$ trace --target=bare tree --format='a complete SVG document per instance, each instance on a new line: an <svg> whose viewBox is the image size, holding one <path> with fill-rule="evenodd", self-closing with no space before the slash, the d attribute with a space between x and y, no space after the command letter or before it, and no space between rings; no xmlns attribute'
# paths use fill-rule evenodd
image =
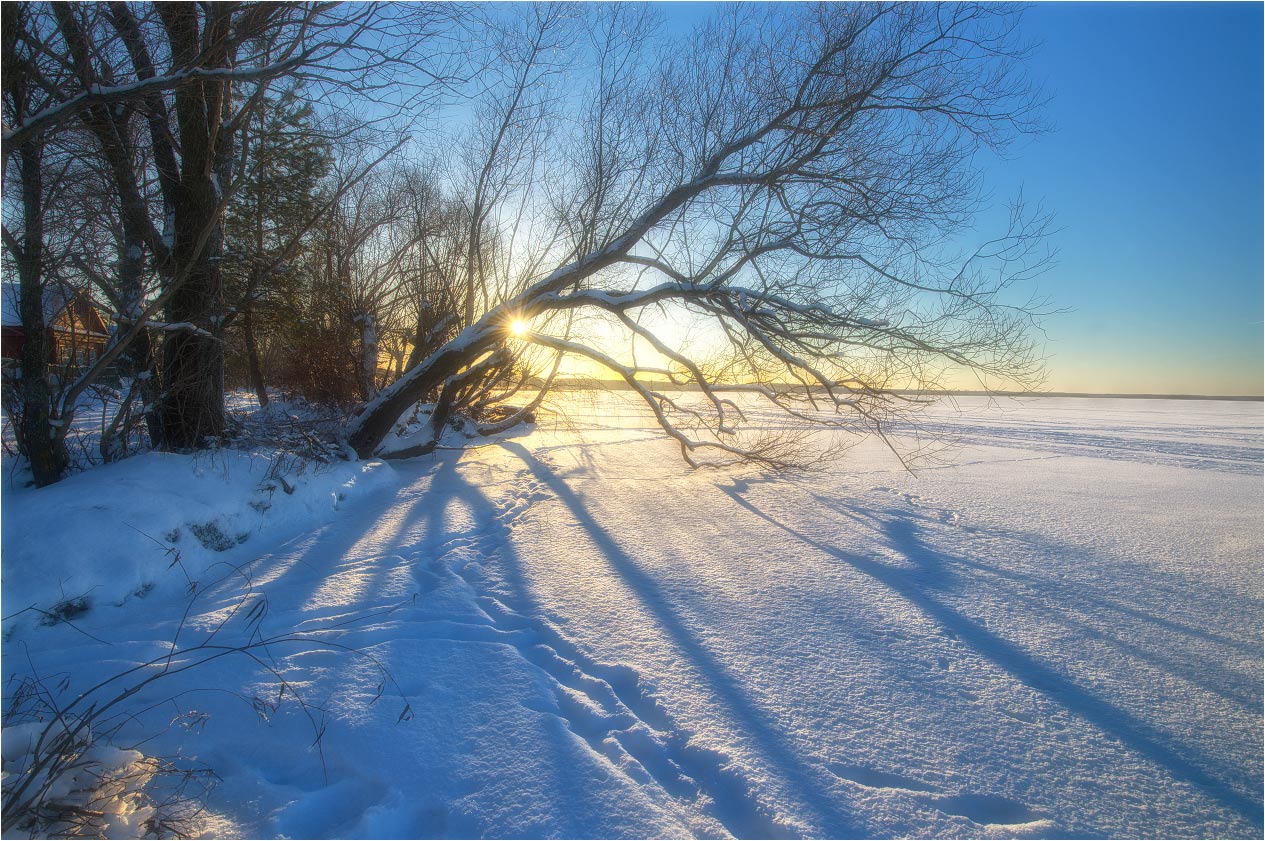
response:
<svg viewBox="0 0 1265 841"><path fill-rule="evenodd" d="M462 287L461 269L466 253L462 243L463 231L467 230L462 209L441 191L437 174L433 169L414 167L401 172L400 184L404 205L403 223L414 246L405 256L404 281L407 286L401 297L413 322L411 335L407 336L408 354L399 374L409 370L455 334L459 327Z"/></svg>
<svg viewBox="0 0 1265 841"><path fill-rule="evenodd" d="M1001 6L964 4L832 5L732 8L693 34L687 48L665 53L658 77L627 76L624 84L596 84L574 166L583 188L575 202L558 202L574 247L523 291L503 299L370 402L348 424L348 441L363 458L376 452L395 420L426 395L475 382L532 346L583 358L612 372L643 398L692 465L717 456L782 464L786 457L742 438L743 411L725 392L750 391L781 412L838 428L883 434L910 403L896 389L929 386L949 367L1026 386L1038 381L1041 369L1028 336L1035 305L1010 302L1007 289L1044 268L1043 220L1016 211L1009 232L956 260L952 249L979 205L981 192L973 157L981 148L1001 149L1017 134L1036 130L1036 97L1021 74L1016 11ZM571 315L599 316L620 327L631 346L624 353L606 343L557 335L556 327ZM709 357L690 351L656 325L655 314L669 311L694 323ZM663 382L688 383L702 394L698 402L659 388ZM620 63L599 58L604 73ZM638 346L651 363L635 363Z"/></svg>
<svg viewBox="0 0 1265 841"><path fill-rule="evenodd" d="M515 195L522 196L539 176L537 163L542 153L555 92L550 85L565 67L561 59L570 40L572 20L564 4L532 4L500 21L490 21L492 65L479 76L480 92L475 101L476 118L461 143L459 189L466 213L463 326L473 324L476 312L486 311L494 298L493 281L495 273L487 263L488 249L499 236L505 204Z"/></svg>
<svg viewBox="0 0 1265 841"><path fill-rule="evenodd" d="M362 406L347 426L347 439L362 457L376 452L396 420L420 401L437 401L436 423L455 410L500 423L517 415L487 410L532 382L539 402L567 356L606 370L640 395L692 464L713 456L780 463L786 456L746 436L740 391L800 419L882 435L911 404L898 390L935 385L952 368L1026 387L1041 377L1028 335L1037 307L1009 290L1044 267L1043 219L1016 208L1010 230L971 253L954 253L982 201L974 155L1036 128L1036 98L1021 75L1016 11L991 4L734 6L679 42L655 50L655 11L638 5L497 8L479 17L484 54L470 83L469 128L425 138L458 150L431 175L364 179L371 166L353 167L282 236L256 237L250 272L234 300L226 300L224 214L236 191L267 170L257 116L280 79L315 105L321 133L352 126L384 155L401 146L390 120L425 107L453 80L436 69L461 32L452 7L250 3L28 5L5 16L5 163L20 183L22 213L6 213L5 247L21 279L45 269L47 145L74 130L94 138L100 178L112 186L110 231L119 253L117 277L106 282L121 325L109 349L36 424L65 428L80 390L123 356L135 382L155 364L138 340L157 332L164 336L154 430L167 448L198 448L223 426L224 329L239 316L250 333L257 292L286 269L305 237L325 244L297 263L311 274L308 318L341 318L335 352L352 361ZM382 336L392 344L396 382L377 365ZM108 275L85 259L85 276Z"/></svg>
<svg viewBox="0 0 1265 841"><path fill-rule="evenodd" d="M34 481L41 486L57 481L67 464L63 432L57 431L60 420L51 409L53 392L48 369L50 353L46 306L50 265L45 220L50 197L47 188L49 170L45 138L33 135L5 147L7 152L16 151L15 174L20 184L20 211L11 230L9 213L2 233L7 252L16 265L18 280L18 308L25 339L20 360L18 439L30 461ZM2 61L4 121L19 124L46 105L59 68L40 49L47 24L33 9L21 4L8 4L0 12L3 17L0 57ZM7 175L10 159L6 153L4 165Z"/></svg>
<svg viewBox="0 0 1265 841"><path fill-rule="evenodd" d="M339 113L365 131L376 131L389 148L399 141L387 136L424 108L447 84L443 27L459 8L430 5L391 6L233 2L213 4L26 4L4 17L6 111L2 135L4 171L22 183L20 233L6 229L5 246L14 262L39 270L48 205L34 198L44 185L41 151L66 132L87 129L114 191L119 258L116 278L108 278L96 254L81 254L81 271L112 291L120 328L102 357L65 388L50 411L24 412L25 423L46 425L40 436L59 445L72 420L78 396L117 362L129 380L153 388L155 369L147 341L156 329L163 334L161 388L142 396L154 413L149 427L157 442L177 450L202 446L223 428L223 329L233 314L223 296L223 214L241 175L239 147L243 132L274 82L283 78L301 86L327 115ZM53 455L37 481L55 481L66 461ZM351 113L368 102L377 107L368 117ZM159 282L144 283L155 272Z"/></svg>

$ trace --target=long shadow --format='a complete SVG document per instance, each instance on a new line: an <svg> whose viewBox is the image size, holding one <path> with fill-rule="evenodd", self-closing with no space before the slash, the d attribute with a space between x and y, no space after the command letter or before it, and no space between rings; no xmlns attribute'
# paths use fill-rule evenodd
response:
<svg viewBox="0 0 1265 841"><path fill-rule="evenodd" d="M1094 598L1096 606L1137 619L1183 636L1200 638L1214 644L1230 648L1245 656L1259 656L1259 645L1207 629L1193 626L1128 605L1099 593ZM1048 577L1040 578L967 558L955 557L953 563L1022 584L1038 587L1042 590L1064 592L1074 595L1083 595L1082 584L1074 584ZM795 483L797 489L838 514L860 521L849 500L843 500L816 493ZM989 528L989 536L1027 545L1045 541L1044 537L1024 532ZM966 529L974 531L973 526Z"/></svg>
<svg viewBox="0 0 1265 841"><path fill-rule="evenodd" d="M717 486L747 511L819 551L849 565L895 591L994 664L1107 733L1111 733L1130 748L1166 769L1171 775L1195 786L1258 829L1263 826L1262 803L1241 795L1181 754L1146 722L1090 692L1021 649L936 599L929 591L943 584L948 558L921 540L912 521L898 517L878 521L889 542L913 565L912 569L895 568L842 550L805 535L759 509L742 495L745 488L740 481L731 487Z"/></svg>
<svg viewBox="0 0 1265 841"><path fill-rule="evenodd" d="M383 509L397 509L393 521L378 536L384 552L395 553L412 566L420 594L398 619L404 623L446 619L455 628L488 620L473 602L467 607L463 598L447 598L437 602L431 598L436 589L459 582L461 564L451 565L451 551L468 548L471 559L482 555L483 539L497 539L497 506L479 488L463 479L459 471L460 453L440 452L391 496L382 499ZM557 801L547 809L561 823L553 830L564 837L582 837L589 830L583 821L601 810L572 754L567 753L559 739L545 738L535 742L549 757L535 767L551 769L546 779L534 779L544 791L557 793ZM383 526L362 507L362 528L349 528L347 523L337 523L295 543L296 565L338 562L366 535ZM386 650L374 655L405 691L404 699L412 706L416 719L408 726L452 726L441 705L439 720L428 720L427 683L434 678L401 671L411 658L396 659ZM445 630L428 630L415 639L406 633L394 642L403 648L469 640L461 636L450 637ZM460 751L431 758L446 773L458 773L464 766ZM413 837L442 837L443 830L426 822L424 814L409 830ZM474 837L495 829L476 824L459 833L458 837ZM266 586L285 589L284 579L294 571L294 567ZM570 809L567 797L586 798L583 808ZM455 648L450 657L483 657ZM354 623L347 628L345 642L354 639L358 629ZM523 837L543 837L521 827L516 831ZM469 522L461 521L456 512L461 508L469 512ZM415 490L419 480L430 478L426 489ZM367 593L382 581L376 576L368 584ZM319 587L323 579L312 576L311 586ZM394 572L395 563L381 572Z"/></svg>
<svg viewBox="0 0 1265 841"><path fill-rule="evenodd" d="M768 716L753 703L744 687L711 653L671 605L655 579L643 571L607 530L590 513L582 500L559 476L522 446L512 442L503 442L502 447L520 459L536 479L546 485L559 501L563 503L597 546L607 562L623 579L642 606L658 623L707 683L711 698L727 709L732 719L751 740L767 762L787 781L806 806L817 813L817 831L825 837L855 837L858 830L838 799L831 797L812 782L823 774L804 762L799 753L771 723Z"/></svg>
<svg viewBox="0 0 1265 841"><path fill-rule="evenodd" d="M1050 620L1086 636L1103 641L1116 649L1164 670L1250 711L1259 709L1263 693L1259 681L1211 662L1203 652L1185 650L1176 644L1164 645L1165 654L1134 644L1121 635L1109 633L1097 625L1075 619L1063 606L1085 601L1088 583L1069 583L1057 577L1025 574L962 556L955 556L951 558L953 568L966 568L993 577L995 585L1017 598L1025 598L1046 607ZM1093 592L1092 601L1101 624L1110 627L1117 614L1127 620L1138 620L1170 633L1166 644L1196 638L1231 650L1246 657L1259 657L1260 647L1252 643L1168 619L1112 599L1100 591ZM842 501L798 488L836 513L869 527L881 527L879 518L871 514L862 515ZM1031 545L1037 538L990 530L987 534ZM891 517L911 516L905 511L883 509ZM1043 593L1042 597L1035 599L1024 588ZM1046 545L1042 550L1047 553L1059 551ZM976 527L966 527L973 532L980 532Z"/></svg>
<svg viewBox="0 0 1265 841"><path fill-rule="evenodd" d="M303 543L304 538L298 538L272 553L272 557L288 555L292 546L296 552L295 562L287 573L267 584L267 588L282 592L286 589L283 580L292 572L298 575L298 568L303 567L310 571L319 570L326 573L312 582L319 589L347 562L368 561L369 557L387 557L409 547L401 542L410 522L425 500L410 492L412 483L399 488L379 492L368 498L357 501L344 518L340 517L318 530ZM369 595L380 592L383 582L382 577L393 572L392 564L373 564L375 575L358 587L357 598L350 603L370 601ZM395 522L389 525L369 516L374 508L396 511ZM365 555L354 551L366 538L376 542L376 550ZM314 589L307 594L309 599L317 595Z"/></svg>
<svg viewBox="0 0 1265 841"><path fill-rule="evenodd" d="M488 555L495 553L510 574L507 583L529 603L528 588L509 537L509 528L499 519L497 505L481 488L465 479L458 468L463 454L441 452L432 457L437 466L430 474L431 484L419 500L418 510L425 519L423 534L415 545L419 551L413 561L420 566L438 566L423 573L430 576L451 575L477 590L465 571L464 565L452 566L445 559L455 539L464 542L481 563L488 563ZM544 788L561 793L569 792L572 797L588 797L593 795L583 776L583 771L563 749L559 739L543 739L542 744L550 753L549 767L553 769L554 782ZM581 837L592 834L592 829L585 824L586 816L602 811L602 806L594 800L585 802L583 809L566 809L562 803L555 804L564 823L554 829L563 837ZM454 532L450 527L448 512L456 506L464 506L471 514L471 529ZM483 611L469 616L470 621L487 621L493 628L498 626L497 617ZM539 607L533 605L532 616L542 616ZM445 604L443 610L452 612L458 605ZM521 651L528 662L534 662L529 651ZM479 611L477 591L472 611ZM522 630L516 624L506 630Z"/></svg>
<svg viewBox="0 0 1265 841"><path fill-rule="evenodd" d="M442 463L431 490L443 489L440 510L455 501L478 513L477 521L485 524L478 537L480 558L497 555L499 575L511 591L475 597L494 628L509 621L511 630L529 629L535 644L519 646L522 656L567 690L585 694L603 713L595 715L563 693L557 693L558 716L575 735L588 742L592 750L611 759L608 736L612 736L670 796L690 801L700 793L708 794L714 805L711 816L735 837L774 838L794 837L792 832L769 817L715 755L688 742L688 735L677 730L657 700L645 697L637 674L623 666L600 666L544 621L549 615L532 595L523 564L513 546L511 528L498 514L497 507L480 488L464 479L454 461ZM618 720L620 704L647 725L666 737L665 753L638 737L621 740L615 732L628 724ZM568 781L558 791L586 792L584 781L567 777L568 762L558 762L559 778ZM582 824L563 835L584 835L587 830ZM457 573L477 590L464 572ZM561 757L557 743L548 745Z"/></svg>

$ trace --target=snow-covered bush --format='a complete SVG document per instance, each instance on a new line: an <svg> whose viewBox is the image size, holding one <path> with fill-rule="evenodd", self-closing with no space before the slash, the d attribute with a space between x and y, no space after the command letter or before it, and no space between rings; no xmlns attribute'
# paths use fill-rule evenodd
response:
<svg viewBox="0 0 1265 841"><path fill-rule="evenodd" d="M135 750L114 746L110 728L97 729L96 717L91 710L80 716L63 716L50 702L51 696L41 687L17 695L28 702L22 713L7 715L2 737L3 830L5 837L86 837L99 838L186 837L193 833L213 776L207 769L182 768L170 762Z"/></svg>

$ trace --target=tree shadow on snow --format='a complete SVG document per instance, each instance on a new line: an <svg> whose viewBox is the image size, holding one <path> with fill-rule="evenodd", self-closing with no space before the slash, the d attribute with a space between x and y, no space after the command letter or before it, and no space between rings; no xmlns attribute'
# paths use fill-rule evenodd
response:
<svg viewBox="0 0 1265 841"><path fill-rule="evenodd" d="M438 453L430 484L417 509L424 521L417 564L430 563L430 576L451 576L465 581L473 592L483 619L499 630L520 633L520 640L513 643L526 661L540 668L546 678L567 689L553 692L559 708L553 711L552 726L569 729L599 754L605 753L602 714L569 700L571 695L592 691L593 675L585 673L582 653L550 630L544 608L532 597L523 566L511 539L512 529L495 501L478 485L466 479L459 468L463 453ZM550 769L551 779L538 780L541 793L554 792L565 801L552 803L539 810L546 817L537 834L517 826L514 833L523 837L584 837L610 834L610 822L630 821L624 829L634 829L630 816L610 813L610 801L589 785L589 768L578 765L559 739L541 739L535 746L549 749L550 756L536 759ZM480 565L494 563L511 592L490 591L483 587L478 570L445 557L454 544L471 550L467 557ZM454 528L449 512L463 507L470 515L472 529ZM610 698L592 696L588 700L609 714ZM643 752L636 756L651 772L658 770ZM659 773L660 781L671 794L679 794ZM502 442L500 447L519 448L517 444ZM495 826L481 831L495 833Z"/></svg>
<svg viewBox="0 0 1265 841"><path fill-rule="evenodd" d="M369 607L362 595L389 590L397 563L357 564L373 554L407 559L436 590L449 575L467 579L487 620L500 630L529 630L532 642L519 645L522 656L568 690L557 692L559 725L569 727L598 753L627 710L643 721L661 743L657 747L617 733L623 746L672 797L704 793L714 802L709 813L737 837L779 837L797 833L771 815L729 757L699 747L630 670L602 665L557 632L529 583L527 567L517 553L504 511L468 473L461 453L439 453L419 465L431 481L420 494L410 481L382 507L358 505L352 523L321 529L252 564L272 592L285 578L300 586L289 591L307 602L312 621L330 621L346 611L338 603ZM1199 788L1254 827L1261 827L1261 805L1204 769L1217 766L1121 707L960 611L951 600L971 573L982 575L1005 596L1043 608L1037 593L1056 600L1068 584L945 552L932 544L919 517L898 507L818 497L814 501L873 530L901 560L895 564L839 548L802 531L761 509L750 497L751 485L762 480L733 479L715 486L756 519L879 583L989 662L1183 781ZM815 834L842 838L866 834L863 820L849 812L835 775L807 756L739 676L711 651L669 590L644 568L589 509L562 474L515 441L502 441L497 448L521 461L530 477L547 489L585 531L605 561L704 683L699 689L722 710L765 767L782 780ZM1149 651L1059 613L1050 620L1188 679L1236 704L1259 707L1260 691L1238 676L1205 663L1182 663L1170 652ZM584 835L608 806L583 791L583 773L559 743L545 740L554 753L544 763L555 777L544 790L572 793L574 811L556 803L562 834ZM1150 614L1120 600L1101 602L1103 611L1156 625L1169 634L1242 649L1241 641ZM486 565L494 556L506 593L481 588L477 565L468 571L454 558L464 555ZM568 694L587 693L597 716L566 706ZM345 570L347 592L312 611L310 605L323 590L334 596ZM690 782L676 779L678 770L690 776Z"/></svg>
<svg viewBox="0 0 1265 841"><path fill-rule="evenodd" d="M1262 804L1238 793L1200 766L1215 764L1184 746L1177 746L1148 723L1075 682L1027 651L959 612L938 594L951 591L959 569L970 568L1005 575L1010 573L941 551L924 540L922 529L908 511L878 507L870 509L863 503L830 506L837 512L877 530L907 564L893 565L838 548L804 533L765 512L746 497L752 481L734 478L729 486L715 485L750 514L812 548L855 569L894 592L985 659L1151 761L1166 769L1174 778L1194 785L1259 830L1262 825ZM1197 630L1122 606L1122 610L1181 633L1202 634ZM1223 696L1242 704L1259 706L1259 691L1248 689ZM1128 648L1122 641L1113 638L1110 644ZM1215 635L1215 642L1238 644ZM1050 582L1028 582L1045 586ZM1203 682L1206 689L1219 691ZM1134 647L1130 653L1143 654ZM1161 664L1171 670L1172 663Z"/></svg>
<svg viewBox="0 0 1265 841"><path fill-rule="evenodd" d="M581 498L555 471L518 443L506 442L500 446L523 462L534 478L545 485L587 533L612 569L622 578L645 611L656 620L681 653L688 657L694 672L704 679L709 698L721 706L771 769L777 769L814 820L816 832L826 837L858 837L857 821L846 812L842 801L823 790L832 784L821 771L803 760L796 746L788 741L771 716L757 705L740 679L731 674L682 618L653 576L647 574L590 512ZM718 818L735 837L784 837L795 832L767 818L742 780L730 779L711 792ZM539 606L531 600L521 564L512 553L506 553L506 572L530 612L539 613ZM713 767L696 776L725 775L724 757L712 757ZM661 710L656 714L666 720L667 713Z"/></svg>

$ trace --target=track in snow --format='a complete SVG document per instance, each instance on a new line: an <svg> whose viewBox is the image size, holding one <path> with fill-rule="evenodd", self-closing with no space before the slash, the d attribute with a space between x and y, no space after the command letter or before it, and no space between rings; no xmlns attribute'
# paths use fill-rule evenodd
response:
<svg viewBox="0 0 1265 841"><path fill-rule="evenodd" d="M438 546L429 565L432 578L445 569L463 577L489 624L520 652L523 658L541 670L553 686L558 709L546 711L560 716L570 730L637 783L655 783L672 796L700 806L735 838L799 838L799 831L778 821L760 803L750 784L734 771L725 755L692 742L691 734L682 730L633 670L625 666L599 664L544 619L531 614L530 607L478 592L479 581L468 573L469 558L486 559L508 550L514 528L529 515L533 503L553 498L545 484L524 467L510 484L518 489L495 501L495 512L473 533ZM460 558L449 558L459 548ZM706 836L707 826L698 828Z"/></svg>

